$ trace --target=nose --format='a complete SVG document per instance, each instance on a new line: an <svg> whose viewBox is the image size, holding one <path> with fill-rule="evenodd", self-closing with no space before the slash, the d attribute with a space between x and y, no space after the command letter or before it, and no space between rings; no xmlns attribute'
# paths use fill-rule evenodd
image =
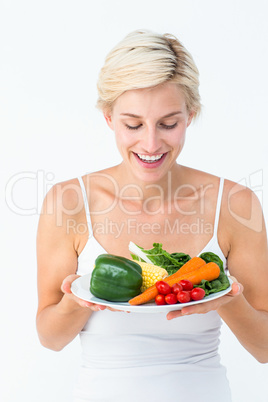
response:
<svg viewBox="0 0 268 402"><path fill-rule="evenodd" d="M161 139L159 131L158 133L156 127L152 125L153 126L148 126L147 125L146 130L143 131L142 136L142 144L144 152L151 154L154 154L160 151L161 145Z"/></svg>

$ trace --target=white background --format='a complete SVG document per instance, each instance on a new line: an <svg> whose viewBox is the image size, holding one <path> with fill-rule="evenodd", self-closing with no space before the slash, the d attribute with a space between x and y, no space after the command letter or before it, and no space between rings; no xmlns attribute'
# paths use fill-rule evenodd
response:
<svg viewBox="0 0 268 402"><path fill-rule="evenodd" d="M177 36L192 54L200 70L203 113L199 121L189 128L186 144L180 159L181 163L244 183L253 188L262 202L266 221L268 214L267 112L268 68L268 9L266 0L202 0L128 1L124 0L72 1L65 0L25 1L2 0L0 12L0 65L1 169L1 350L0 400L4 402L69 402L79 360L80 348L78 339L58 353L47 350L39 345L35 328L35 316L37 305L35 239L39 213L43 197L52 184L117 163L121 160L115 146L113 134L108 128L100 112L95 108L97 75L108 51L130 31L140 28L151 29L161 33L169 32ZM268 366L257 363L238 343L224 325L221 344L222 361L227 366L234 402L268 402Z"/></svg>

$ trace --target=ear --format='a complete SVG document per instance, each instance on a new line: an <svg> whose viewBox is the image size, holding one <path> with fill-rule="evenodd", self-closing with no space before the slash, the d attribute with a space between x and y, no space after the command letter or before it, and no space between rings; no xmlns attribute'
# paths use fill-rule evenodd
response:
<svg viewBox="0 0 268 402"><path fill-rule="evenodd" d="M114 130L112 119L112 116L110 111L108 112L109 111L104 111L103 114L106 121L106 122L111 129Z"/></svg>
<svg viewBox="0 0 268 402"><path fill-rule="evenodd" d="M190 125L193 119L195 113L193 112L195 111L191 111L189 114L187 122L187 127Z"/></svg>

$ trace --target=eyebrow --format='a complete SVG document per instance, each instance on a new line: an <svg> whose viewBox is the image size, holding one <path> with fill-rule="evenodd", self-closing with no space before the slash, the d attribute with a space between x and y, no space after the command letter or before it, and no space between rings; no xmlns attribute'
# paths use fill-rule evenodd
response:
<svg viewBox="0 0 268 402"><path fill-rule="evenodd" d="M136 115L137 114L127 113L122 113L119 115L135 118L142 118L142 116ZM166 118L171 117L175 115L183 113L180 111L175 111L177 112L173 112L161 117L162 118Z"/></svg>

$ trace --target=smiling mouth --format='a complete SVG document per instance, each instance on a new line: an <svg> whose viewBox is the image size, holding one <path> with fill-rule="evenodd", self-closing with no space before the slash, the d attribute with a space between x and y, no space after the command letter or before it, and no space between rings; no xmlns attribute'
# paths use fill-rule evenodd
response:
<svg viewBox="0 0 268 402"><path fill-rule="evenodd" d="M166 153L164 153L157 155L151 155L153 156L146 155L135 153L142 162L149 163L149 164L157 162L162 159L165 154Z"/></svg>

